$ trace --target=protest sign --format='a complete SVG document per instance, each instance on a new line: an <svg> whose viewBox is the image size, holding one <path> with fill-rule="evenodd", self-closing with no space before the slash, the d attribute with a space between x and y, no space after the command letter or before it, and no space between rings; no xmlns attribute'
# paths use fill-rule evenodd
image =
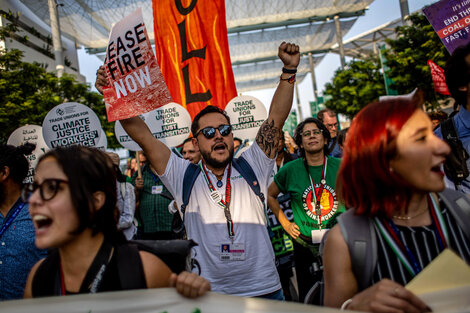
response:
<svg viewBox="0 0 470 313"><path fill-rule="evenodd" d="M142 149L126 132L119 121L116 121L115 126L115 134L116 138L121 145L125 148L132 151L141 151ZM146 118L145 113L144 115L140 115L140 118L146 122Z"/></svg>
<svg viewBox="0 0 470 313"><path fill-rule="evenodd" d="M254 139L256 136L260 126L267 119L267 112L265 107L261 101L251 96L239 96L234 98L227 104L226 109L227 115L230 117L234 136L243 139Z"/></svg>
<svg viewBox="0 0 470 313"><path fill-rule="evenodd" d="M61 146L68 146L77 144L85 146L96 147L101 133L101 125L99 119L92 109L80 103L71 102L61 104L50 110L43 121L42 132L47 146L52 149Z"/></svg>
<svg viewBox="0 0 470 313"><path fill-rule="evenodd" d="M187 1L185 2L169 0L153 0L154 27L156 56L174 102L178 103L188 110L192 118L209 104L224 109L229 100L237 95L234 77L231 64L226 25L225 2L221 0L216 1L210 0Z"/></svg>
<svg viewBox="0 0 470 313"><path fill-rule="evenodd" d="M160 70L153 52L143 20L141 7L116 24L111 32L107 49L105 67L109 84L103 91L109 121L113 121L128 118L151 111L171 101L171 97Z"/></svg>
<svg viewBox="0 0 470 313"><path fill-rule="evenodd" d="M155 138L157 138L169 147L174 147L180 145L185 139L189 137L191 130L191 118L187 110L177 103L170 103L166 105L148 113L146 122Z"/></svg>
<svg viewBox="0 0 470 313"><path fill-rule="evenodd" d="M33 182L34 170L35 167L39 158L49 149L46 144L43 137L42 132L42 127L37 125L26 125L19 128L12 132L8 139L7 144L9 145L18 146L22 145L26 143L31 143L36 145L36 147L30 155L25 156L29 162L29 168L27 176L23 182L24 183L29 183Z"/></svg>
<svg viewBox="0 0 470 313"><path fill-rule="evenodd" d="M427 63L430 68L435 91L443 95L450 95L446 82L444 70L431 60L427 60L429 61Z"/></svg>
<svg viewBox="0 0 470 313"><path fill-rule="evenodd" d="M108 142L107 143L107 138L105 133L103 129L101 129L99 140L97 144L96 143L96 148L97 148L103 151L106 151Z"/></svg>
<svg viewBox="0 0 470 313"><path fill-rule="evenodd" d="M450 54L459 46L467 44L470 40L470 1L466 0L442 0L423 9L424 13Z"/></svg>

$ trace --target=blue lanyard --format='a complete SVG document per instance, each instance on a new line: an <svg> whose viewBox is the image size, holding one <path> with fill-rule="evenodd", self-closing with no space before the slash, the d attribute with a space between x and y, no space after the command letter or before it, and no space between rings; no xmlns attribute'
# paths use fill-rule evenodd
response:
<svg viewBox="0 0 470 313"><path fill-rule="evenodd" d="M156 184L158 185L158 183L159 183L157 178L155 176L152 170L149 168L150 173Z"/></svg>
<svg viewBox="0 0 470 313"><path fill-rule="evenodd" d="M8 228L19 213L25 205L26 203L23 202L19 199L13 208L13 212L10 216L3 224L0 230L0 238L2 237L4 233Z"/></svg>

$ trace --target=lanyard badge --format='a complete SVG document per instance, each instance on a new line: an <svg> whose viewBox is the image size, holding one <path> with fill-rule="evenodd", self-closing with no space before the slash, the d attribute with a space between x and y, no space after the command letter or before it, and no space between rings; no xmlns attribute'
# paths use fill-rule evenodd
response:
<svg viewBox="0 0 470 313"><path fill-rule="evenodd" d="M321 198L326 181L327 162L327 158L325 155L322 168L322 174L320 182L320 186L318 189L318 193L315 187L315 185L313 180L310 174L307 162L305 159L305 167L308 175L312 190L312 199L313 197L312 207L315 211L320 229L321 229L322 222L321 215Z"/></svg>
<svg viewBox="0 0 470 313"><path fill-rule="evenodd" d="M228 168L226 183L226 187L225 200L223 199L221 195L214 187L209 177L206 169L204 160L201 161L200 166L202 170L203 176L209 189L211 198L214 203L224 210L224 214L227 222L227 229L229 237L233 243L235 236L233 226L233 221L231 217L230 209L231 195L231 183L230 179L231 171L231 163L229 163Z"/></svg>

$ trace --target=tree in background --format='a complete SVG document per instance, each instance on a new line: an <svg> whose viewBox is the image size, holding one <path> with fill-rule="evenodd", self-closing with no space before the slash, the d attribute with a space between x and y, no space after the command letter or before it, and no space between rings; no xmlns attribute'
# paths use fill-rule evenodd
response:
<svg viewBox="0 0 470 313"><path fill-rule="evenodd" d="M29 124L42 125L43 120L49 111L55 106L65 102L78 102L91 108L96 113L107 136L109 149L121 147L114 136L114 124L107 122L106 112L103 98L100 94L90 91L88 85L77 82L73 76L64 74L59 80L55 73L47 72L44 66L36 62L30 63L22 61L23 53L16 49L0 51L0 126L0 143L5 143L12 132L23 125ZM5 40L18 30L14 25L10 23L0 29L0 39Z"/></svg>
<svg viewBox="0 0 470 313"><path fill-rule="evenodd" d="M351 118L363 107L385 93L385 88L381 71L380 61L377 58L371 57L369 59L363 60L355 60L348 62L344 70L340 69L336 70L332 83L325 84L325 94L331 95L332 99L326 101L325 105L334 111L345 115Z"/></svg>
<svg viewBox="0 0 470 313"><path fill-rule="evenodd" d="M418 87L425 92L428 107L434 107L438 106L437 100L444 99L444 96L438 95L434 92L431 74L427 62L430 59L440 66L444 66L449 54L425 16L421 14L412 14L409 18L412 26L401 26L396 28L397 38L393 40L387 40L389 47L384 53L387 65L390 69L386 74L395 82L390 86L401 94L409 93ZM378 100L379 96L385 95L385 88L379 59L372 56L364 60L354 60L348 63L344 70L338 69L335 73L332 82L325 85L325 94L330 94L333 98L325 103L326 107L330 108L336 112L341 113L351 118L363 107L369 103Z"/></svg>
<svg viewBox="0 0 470 313"><path fill-rule="evenodd" d="M450 56L448 52L431 25L423 14L412 14L409 18L412 24L411 26L398 26L396 31L398 36L395 40L386 40L390 48L385 53L387 64L390 69L388 76L394 81L392 88L398 91L399 94L406 94L418 88L424 91L427 103L427 107L432 108L439 106L437 101L446 97L435 93L430 70L427 64L427 60L432 60L441 67L444 67L447 60Z"/></svg>

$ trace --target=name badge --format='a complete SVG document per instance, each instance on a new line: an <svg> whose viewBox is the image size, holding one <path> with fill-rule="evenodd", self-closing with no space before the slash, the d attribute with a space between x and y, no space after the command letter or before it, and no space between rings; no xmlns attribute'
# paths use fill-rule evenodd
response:
<svg viewBox="0 0 470 313"><path fill-rule="evenodd" d="M244 244L242 243L235 243L231 244L227 243L228 244L221 244L220 253L220 260L223 261L244 261L245 259L245 253Z"/></svg>
<svg viewBox="0 0 470 313"><path fill-rule="evenodd" d="M225 209L225 207L222 202L221 203L222 198L221 194L217 191L214 191L210 193L211 200L220 208L223 209Z"/></svg>
<svg viewBox="0 0 470 313"><path fill-rule="evenodd" d="M162 193L163 189L163 186L161 185L157 186L152 186L152 194L158 194Z"/></svg>
<svg viewBox="0 0 470 313"><path fill-rule="evenodd" d="M319 244L321 241L324 235L329 229L321 229L319 230L313 230L311 231L312 243L315 244Z"/></svg>

